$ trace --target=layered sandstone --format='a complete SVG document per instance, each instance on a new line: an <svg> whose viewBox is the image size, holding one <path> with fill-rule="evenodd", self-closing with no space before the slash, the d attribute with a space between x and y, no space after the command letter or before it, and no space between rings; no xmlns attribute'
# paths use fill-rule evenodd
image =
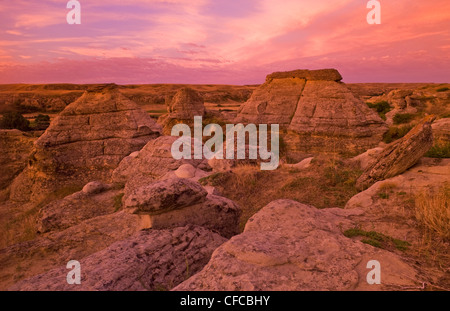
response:
<svg viewBox="0 0 450 311"><path fill-rule="evenodd" d="M338 71L331 69L325 70L299 70L281 73L275 73L268 76L265 83L255 90L252 96L240 109L236 121L246 123L273 124L280 124L281 128L289 132L284 137L289 149L306 151L351 152L363 151L378 144L387 128L382 119L364 103L353 95L346 85L340 82L342 78Z"/></svg>
<svg viewBox="0 0 450 311"><path fill-rule="evenodd" d="M21 201L35 199L45 193L52 192L66 185L76 186L82 186L88 181L107 178L123 158L133 152L141 149L146 143L160 135L161 127L133 102L121 94L115 85L107 85L96 87L87 91L76 101L65 108L44 133L36 142L26 170L14 181L11 191L11 199Z"/></svg>

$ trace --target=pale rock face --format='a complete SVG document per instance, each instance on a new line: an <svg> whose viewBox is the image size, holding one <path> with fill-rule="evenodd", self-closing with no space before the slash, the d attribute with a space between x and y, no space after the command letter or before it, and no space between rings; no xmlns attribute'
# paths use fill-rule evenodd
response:
<svg viewBox="0 0 450 311"><path fill-rule="evenodd" d="M227 240L221 236L201 227L187 226L166 230L154 230L142 231L124 240L114 243L107 248L80 260L82 271L81 285L67 285L66 278L68 271L65 266L60 267L22 281L14 285L9 289L22 291L35 290L58 290L71 291L75 290L100 291L133 291L170 289L201 269L208 261L213 251Z"/></svg>
<svg viewBox="0 0 450 311"><path fill-rule="evenodd" d="M191 178L195 177L196 173L196 168L189 164L183 164L175 171L175 175L179 178Z"/></svg>
<svg viewBox="0 0 450 311"><path fill-rule="evenodd" d="M369 166L369 164L375 160L377 155L381 153L384 149L385 148L379 147L375 147L377 148L370 149L363 153L351 159L351 162L355 162L359 163L361 169L364 170Z"/></svg>
<svg viewBox="0 0 450 311"><path fill-rule="evenodd" d="M110 188L110 186L105 184L100 181L93 181L91 182L90 182L83 187L82 192L86 194L95 194L100 193Z"/></svg>
<svg viewBox="0 0 450 311"><path fill-rule="evenodd" d="M290 200L277 200L267 205L248 221L243 233L234 237L215 250L209 263L200 272L178 286L174 290L252 291L265 290L379 290L413 285L417 272L397 255L345 237L342 233L342 229L355 225L347 218L361 214L358 210L326 209L321 210ZM370 260L378 260L383 268L382 285L369 285L365 280L369 270L365 267Z"/></svg>
<svg viewBox="0 0 450 311"><path fill-rule="evenodd" d="M11 200L24 201L37 199L46 193L53 192L66 185L81 185L91 180L107 178L123 158L131 153L140 149L148 142L159 136L162 130L160 126L146 113L133 102L121 94L115 86L106 86L87 91L77 100L65 108L56 119L52 121L49 127L41 137L36 141L34 150L31 156L29 166L13 184L11 191Z"/></svg>
<svg viewBox="0 0 450 311"><path fill-rule="evenodd" d="M433 144L433 137L431 125L435 119L434 115L425 118L406 135L402 138L388 145L365 170L358 179L356 184L357 188L362 190L366 189L376 182L382 180L392 177L402 173L412 166L430 149Z"/></svg>

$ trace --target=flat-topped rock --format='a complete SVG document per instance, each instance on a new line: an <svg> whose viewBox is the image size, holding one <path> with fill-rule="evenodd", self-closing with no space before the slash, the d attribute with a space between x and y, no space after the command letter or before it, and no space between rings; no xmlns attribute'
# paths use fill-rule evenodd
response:
<svg viewBox="0 0 450 311"><path fill-rule="evenodd" d="M275 72L271 74L266 77L266 81L277 79L297 78L301 79L310 80L335 81L337 82L342 80L341 74L335 69L330 69L310 70L305 69L301 70L296 70L284 72Z"/></svg>

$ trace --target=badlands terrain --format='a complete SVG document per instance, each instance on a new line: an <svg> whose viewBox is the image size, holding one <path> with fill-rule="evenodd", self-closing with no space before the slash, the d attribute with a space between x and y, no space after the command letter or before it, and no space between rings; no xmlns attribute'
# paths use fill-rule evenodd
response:
<svg viewBox="0 0 450 311"><path fill-rule="evenodd" d="M243 86L211 85L0 85L0 112L2 116L0 135L0 290L377 290L450 290L450 84L344 84L339 72L333 69L269 73L264 84ZM193 116L203 116L203 124L280 124L280 165L275 171L261 171L260 160L173 159L171 145L178 138L170 136L172 126L179 123L193 125ZM71 260L80 261L83 280L79 286L66 284L67 264ZM367 262L378 260L381 266L381 284L371 285L366 282ZM26 125L19 130L15 119Z"/></svg>

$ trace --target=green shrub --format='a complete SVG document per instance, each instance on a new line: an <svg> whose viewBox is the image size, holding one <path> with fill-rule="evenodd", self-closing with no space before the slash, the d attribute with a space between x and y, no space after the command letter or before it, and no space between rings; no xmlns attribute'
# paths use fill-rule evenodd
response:
<svg viewBox="0 0 450 311"><path fill-rule="evenodd" d="M414 117L414 115L412 114L406 113L404 114L396 114L393 119L394 124L402 124L409 123Z"/></svg>
<svg viewBox="0 0 450 311"><path fill-rule="evenodd" d="M389 112L392 109L387 101L381 101L373 104L371 103L367 103L368 107L376 110L380 117L384 120L386 120L386 118L385 114Z"/></svg>
<svg viewBox="0 0 450 311"><path fill-rule="evenodd" d="M50 123L50 116L41 114L39 114L35 119L31 126L34 130L45 130L49 127Z"/></svg>
<svg viewBox="0 0 450 311"><path fill-rule="evenodd" d="M446 87L443 87L438 89L435 91L440 92L445 92L449 90L450 90L450 88Z"/></svg>
<svg viewBox="0 0 450 311"><path fill-rule="evenodd" d="M439 141L435 143L425 155L426 157L437 158L450 158L450 142L446 141Z"/></svg>
<svg viewBox="0 0 450 311"><path fill-rule="evenodd" d="M407 250L410 243L402 240L396 239L381 233L373 231L365 231L358 228L352 228L343 232L344 236L349 238L356 237L365 237L360 242L371 245L378 248L387 249L394 247L399 250L403 251Z"/></svg>
<svg viewBox="0 0 450 311"><path fill-rule="evenodd" d="M18 112L8 112L6 113L5 113L0 121L0 127L4 129L17 129L23 131L28 131L30 128L30 122Z"/></svg>

